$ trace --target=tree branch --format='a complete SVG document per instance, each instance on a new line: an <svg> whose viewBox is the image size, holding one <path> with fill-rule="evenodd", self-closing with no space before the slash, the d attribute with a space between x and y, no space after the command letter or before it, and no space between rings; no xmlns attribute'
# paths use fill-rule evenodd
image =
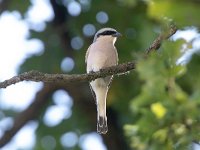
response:
<svg viewBox="0 0 200 150"><path fill-rule="evenodd" d="M43 73L36 71L31 71L23 73L8 80L6 80L2 82L0 82L0 88L5 88L13 84L23 81L32 81L39 82L41 81L47 83L57 83L61 82L65 84L65 83L84 82L93 80L100 77L103 77L115 74L124 73L131 70L135 69L136 65L136 63L132 61L127 63L119 64L119 65L103 69L97 72L86 74L74 74L70 75L62 74L49 74ZM24 111L20 113L20 115L16 118L15 119L13 127L4 133L0 140L0 147L2 147L9 142L12 138L28 121L32 120L38 116L38 108L43 108L47 101L49 94L52 91L56 90L57 86L56 87L48 85L45 85L44 92L43 90L37 94L35 99L33 103ZM160 34L153 42L147 50L147 54L148 53L159 48L160 45L163 40L168 38L172 36L177 30L176 26L171 26L169 31L164 35L165 34Z"/></svg>
<svg viewBox="0 0 200 150"><path fill-rule="evenodd" d="M110 75L114 75L127 72L128 71L135 69L136 64L132 61L125 63L103 69L97 72L94 72L86 74L74 74L70 75L66 74L50 74L44 73L37 71L31 70L33 71L26 72L7 80L0 82L0 88L5 88L13 84L23 81L29 81L51 83L57 83L62 82L66 83L81 82L91 81L101 77L105 77ZM161 44L164 39L168 39L170 37L174 34L175 34L177 30L176 26L172 25L171 24L170 30L165 33L162 33L157 37L146 51L147 55L150 52L159 48Z"/></svg>
<svg viewBox="0 0 200 150"><path fill-rule="evenodd" d="M86 74L74 74L70 75L64 74L50 74L44 73L37 71L33 70L28 72L23 73L10 79L3 81L5 82L0 82L0 88L5 88L13 84L23 81L30 81L39 82L41 81L47 83L58 83L62 82L67 83L82 82L91 81L97 78L104 77L115 74L122 73L129 71L135 68L135 63L133 62L129 62L127 63L119 64L119 65L106 68L101 70L97 72L93 72Z"/></svg>
<svg viewBox="0 0 200 150"><path fill-rule="evenodd" d="M176 33L177 29L177 27L173 24L171 24L170 27L171 28L167 31L160 34L153 42L150 46L150 47L146 49L146 52L147 54L152 51L155 50L159 49L162 42L164 40L169 38Z"/></svg>

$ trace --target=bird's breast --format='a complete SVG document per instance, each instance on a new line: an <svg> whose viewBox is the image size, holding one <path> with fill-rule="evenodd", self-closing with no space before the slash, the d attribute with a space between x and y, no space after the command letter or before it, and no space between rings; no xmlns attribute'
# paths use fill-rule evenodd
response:
<svg viewBox="0 0 200 150"><path fill-rule="evenodd" d="M87 63L88 69L91 71L97 71L103 68L112 66L117 64L118 58L116 49L112 44L108 45L104 45L94 44L90 46L92 47L91 48L88 56Z"/></svg>

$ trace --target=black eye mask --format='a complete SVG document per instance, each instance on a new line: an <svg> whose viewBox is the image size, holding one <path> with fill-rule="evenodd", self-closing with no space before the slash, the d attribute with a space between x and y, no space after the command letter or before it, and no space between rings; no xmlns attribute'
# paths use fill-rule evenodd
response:
<svg viewBox="0 0 200 150"><path fill-rule="evenodd" d="M98 37L102 35L112 35L118 33L115 31L105 31L103 32L98 34L97 37Z"/></svg>

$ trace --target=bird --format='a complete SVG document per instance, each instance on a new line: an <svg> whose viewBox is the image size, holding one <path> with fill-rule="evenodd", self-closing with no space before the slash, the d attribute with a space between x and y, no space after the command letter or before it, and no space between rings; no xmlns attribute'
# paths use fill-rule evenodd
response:
<svg viewBox="0 0 200 150"><path fill-rule="evenodd" d="M115 46L115 43L118 37L122 35L115 29L108 27L107 27L99 30L98 30L94 36L93 43L91 44L87 50L85 57L86 67L87 73L99 71L104 68L114 66L118 64L118 54L117 50ZM94 80L89 83L92 93L96 101L97 109L97 133L102 134L106 134L108 130L107 122L106 109L106 100L108 91L113 78L113 76L107 76L109 77L99 78Z"/></svg>

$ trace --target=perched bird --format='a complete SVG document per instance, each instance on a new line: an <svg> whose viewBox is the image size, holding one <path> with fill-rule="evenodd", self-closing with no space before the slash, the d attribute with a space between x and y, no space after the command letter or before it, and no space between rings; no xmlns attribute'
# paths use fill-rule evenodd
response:
<svg viewBox="0 0 200 150"><path fill-rule="evenodd" d="M122 35L114 29L112 28L102 28L95 34L93 42L89 47L86 53L85 61L87 65L87 73L91 72L95 72L107 67L113 66L118 64L118 55L117 50L114 45L118 37ZM112 80L113 76L107 76L109 77L95 79L95 80L90 82L90 84L91 90L96 100L97 108L97 132L101 134L106 134L108 130L107 124L106 109L106 102L107 94L110 84Z"/></svg>

